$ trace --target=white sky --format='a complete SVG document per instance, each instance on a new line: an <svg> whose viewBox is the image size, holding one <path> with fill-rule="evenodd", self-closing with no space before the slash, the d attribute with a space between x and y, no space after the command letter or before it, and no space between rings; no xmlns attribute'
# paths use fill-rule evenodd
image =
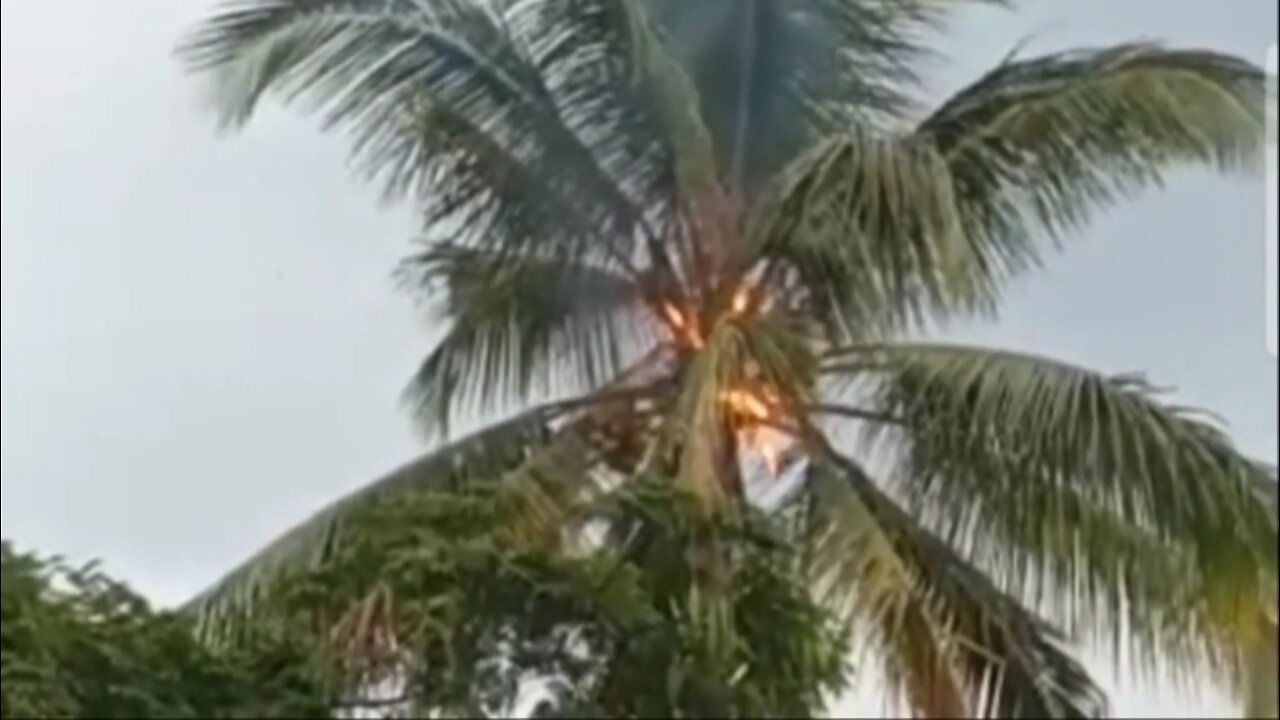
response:
<svg viewBox="0 0 1280 720"><path fill-rule="evenodd" d="M109 568L161 602L180 601L307 512L421 451L397 403L398 392L433 336L432 324L395 293L388 274L414 230L407 211L377 207L373 191L356 185L345 172L342 145L292 116L269 112L242 137L219 141L191 83L172 60L171 47L211 0L169 0L2 2L2 149L0 153L2 360L0 455L2 533L26 547L107 561ZM1275 462L1277 449L1276 364L1264 353L1264 185L1189 173L1164 192L1109 214L1045 272L1018 288L1001 323L969 333L969 337L1054 355L1109 371L1141 370L1227 418L1244 450ZM1276 0L1040 0L1017 14L982 12L963 15L943 47L956 62L939 66L940 90L974 76L1031 33L1030 52L1148 37L1233 52L1261 62L1276 36ZM1111 687L1118 716L1222 716L1232 708L1211 694L1194 699L1121 681L1095 662ZM879 707L864 696L844 710L872 713Z"/></svg>

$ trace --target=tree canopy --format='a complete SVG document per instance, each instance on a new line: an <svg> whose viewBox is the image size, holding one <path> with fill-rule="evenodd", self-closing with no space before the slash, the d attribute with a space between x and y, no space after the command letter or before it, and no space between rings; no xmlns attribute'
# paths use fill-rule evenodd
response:
<svg viewBox="0 0 1280 720"><path fill-rule="evenodd" d="M306 644L257 624L235 648L213 649L198 641L191 618L151 609L146 601L102 573L96 566L70 567L63 562L17 551L5 541L0 564L0 713L6 718L118 718L141 717L201 718L264 717L328 717L330 706L322 681L308 670L312 663Z"/></svg>
<svg viewBox="0 0 1280 720"><path fill-rule="evenodd" d="M804 560L785 539L787 529L768 517L698 520L665 482L637 481L626 493L577 505L576 512L589 523L620 517L633 529L625 543L597 543L569 553L552 541L563 519L521 485L506 482L495 488L413 494L375 503L358 514L354 527L360 537L311 570L284 575L271 585L255 615L225 634L200 636L190 617L152 611L144 601L97 571L3 550L3 717L439 717L504 717L519 714L561 717L792 717L803 715L845 688L850 676L848 636L835 617L804 591ZM718 537L716 553L730 561L719 565L697 551L699 538ZM709 584L707 574L717 567L724 573Z"/></svg>

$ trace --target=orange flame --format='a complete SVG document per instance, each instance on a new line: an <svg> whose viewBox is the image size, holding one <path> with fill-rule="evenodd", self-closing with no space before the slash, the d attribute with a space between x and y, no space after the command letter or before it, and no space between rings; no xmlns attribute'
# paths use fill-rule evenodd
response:
<svg viewBox="0 0 1280 720"><path fill-rule="evenodd" d="M740 389L726 390L722 395L722 399L732 412L760 422L769 420L771 415L770 408L764 399L751 392Z"/></svg>
<svg viewBox="0 0 1280 720"><path fill-rule="evenodd" d="M769 387L752 389L738 388L724 390L719 397L733 418L741 445L746 450L759 456L775 479L782 470L789 450L795 443L791 435L776 427L777 421L782 415L778 410L780 403L777 393ZM705 345L705 340L698 325L698 317L682 310L673 302L663 302L656 308L660 318L671 331L672 342L701 350ZM760 298L755 288L745 285L736 290L731 300L730 310L734 315L741 316L758 309Z"/></svg>
<svg viewBox="0 0 1280 720"><path fill-rule="evenodd" d="M738 287L732 297L729 310L732 316L737 317L760 314L768 311L771 304L769 296L758 286L747 284Z"/></svg>
<svg viewBox="0 0 1280 720"><path fill-rule="evenodd" d="M768 423L775 418L776 395L768 391L757 393L742 389L730 389L721 394L721 398L730 412L737 416L742 424L739 430L739 437L745 448L761 457L772 476L777 478L782 468L784 454L794 442L789 435Z"/></svg>
<svg viewBox="0 0 1280 720"><path fill-rule="evenodd" d="M662 306L662 311L666 319L673 328L679 331L684 331L686 325L683 315L675 306L670 303L664 303Z"/></svg>
<svg viewBox="0 0 1280 720"><path fill-rule="evenodd" d="M662 314L676 337L682 339L695 349L700 349L705 345L698 329L680 310L671 303L667 302L662 304L661 308Z"/></svg>

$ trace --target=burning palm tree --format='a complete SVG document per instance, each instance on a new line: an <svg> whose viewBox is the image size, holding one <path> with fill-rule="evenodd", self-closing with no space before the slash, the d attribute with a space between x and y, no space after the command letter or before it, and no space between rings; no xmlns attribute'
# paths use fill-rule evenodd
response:
<svg viewBox="0 0 1280 720"><path fill-rule="evenodd" d="M252 607L258 591L287 568L321 562L344 538L344 520L377 497L517 475L534 466L566 488L599 491L643 471L667 476L708 514L734 513L751 504L799 518L795 540L813 551L812 590L872 640L896 691L922 716L1082 717L1103 713L1105 697L1063 647L1061 637L1113 641L1141 668L1214 669L1222 679L1242 678L1243 641L1275 633L1277 542L1273 471L1241 456L1204 415L1162 402L1153 385L1023 354L910 340L942 322L994 312L1009 281L1035 268L1070 234L1111 204L1159 183L1163 172L1189 163L1248 172L1263 158L1265 74L1235 57L1142 43L1029 58L1016 55L929 111L914 95L924 39L962 0L235 0L212 15L185 43L185 58L214 81L226 123L245 123L268 93L303 106L352 139L357 167L421 209L424 250L404 264L403 280L435 302L449 329L421 365L408 396L426 427L446 439L456 419L507 418L450 444L336 503L282 537L191 604L213 624Z"/></svg>

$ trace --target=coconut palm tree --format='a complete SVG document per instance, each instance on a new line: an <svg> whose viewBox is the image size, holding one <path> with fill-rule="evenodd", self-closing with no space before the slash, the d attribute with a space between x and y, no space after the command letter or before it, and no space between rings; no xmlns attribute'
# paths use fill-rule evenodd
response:
<svg viewBox="0 0 1280 720"><path fill-rule="evenodd" d="M1033 269L1102 209L1158 184L1166 172L1190 164L1248 173L1263 156L1265 74L1247 62L1220 54L1140 43L1027 58L1016 52L950 99L928 106L916 96L925 39L962 0L234 0L213 13L182 46L187 61L212 80L226 124L243 125L268 94L298 104L350 139L357 169L421 211L423 250L403 265L402 280L432 301L449 328L422 364L407 394L420 420L447 445L326 508L273 543L190 605L214 624L251 608L260 590L287 569L322 562L343 540L344 521L375 498L559 467L564 484L601 488L641 472L661 472L712 515L753 505L797 517L796 541L808 544L813 591L871 642L896 695L924 716L1079 717L1105 713L1105 696L1066 650L1064 639L1110 642L1136 668L1247 685L1246 650L1275 643L1277 542L1274 471L1242 456L1206 414L1169 404L1140 376L1111 376L1033 355L919 340L946 321L993 314L1009 281ZM451 431L460 417L484 429L457 439Z"/></svg>

